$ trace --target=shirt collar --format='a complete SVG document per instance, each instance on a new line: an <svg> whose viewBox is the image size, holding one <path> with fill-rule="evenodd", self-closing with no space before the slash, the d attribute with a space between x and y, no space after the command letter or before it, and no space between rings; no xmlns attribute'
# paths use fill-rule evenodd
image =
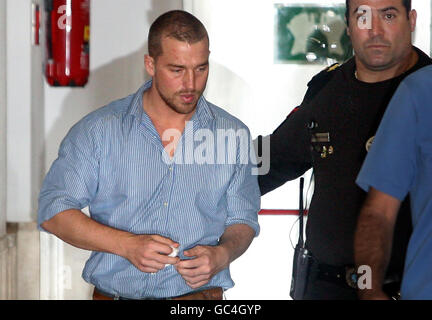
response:
<svg viewBox="0 0 432 320"><path fill-rule="evenodd" d="M149 118L147 114L143 108L143 96L144 92L151 88L152 84L152 80L148 80L143 86L138 89L133 98L131 105L130 105L128 113L135 117L140 124L144 119L142 117ZM198 101L196 111L190 121L198 121L201 126L205 126L209 121L215 118L206 99L202 95Z"/></svg>

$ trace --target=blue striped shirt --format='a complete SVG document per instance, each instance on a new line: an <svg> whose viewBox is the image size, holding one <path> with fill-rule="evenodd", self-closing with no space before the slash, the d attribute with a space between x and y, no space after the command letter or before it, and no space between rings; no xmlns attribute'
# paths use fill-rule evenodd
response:
<svg viewBox="0 0 432 320"><path fill-rule="evenodd" d="M65 210L89 208L91 218L105 225L136 234L158 234L180 243L179 258L184 259L183 251L199 245L216 245L227 227L234 224L246 224L253 228L258 236L259 228L257 215L260 205L260 194L256 176L252 174L255 161L245 161L251 148L249 131L244 124L223 110L206 101L204 97L200 97L196 111L181 137L173 159L168 158L161 139L152 122L142 107L143 92L152 86L150 80L134 94L116 101L91 113L75 124L61 143L58 156L46 176L39 197L38 224L42 231L40 224ZM87 281L106 293L131 298L154 298L178 296L192 291L171 264L154 275L141 272L125 258L112 254L93 251L84 268L82 276ZM231 288L234 284L228 268L215 275L202 289L209 287ZM215 139L225 132L231 133L246 132L248 136L246 150L238 134L234 139ZM226 150L221 150L222 140L226 141ZM217 150L210 150L211 141Z"/></svg>

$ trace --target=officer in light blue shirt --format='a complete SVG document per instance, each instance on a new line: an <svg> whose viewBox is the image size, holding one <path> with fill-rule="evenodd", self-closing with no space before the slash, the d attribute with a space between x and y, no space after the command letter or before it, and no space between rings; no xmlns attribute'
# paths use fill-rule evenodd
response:
<svg viewBox="0 0 432 320"><path fill-rule="evenodd" d="M382 291L382 276L388 261L394 224L401 201L409 194L411 199L413 230L407 251L401 291L401 299L432 299L432 162L432 66L420 70L406 78L401 84L394 96L385 114L370 151L357 178L358 185L369 192L368 197L359 218L355 244L356 254L356 263L371 266L372 286L359 291L362 298L375 299L387 298Z"/></svg>
<svg viewBox="0 0 432 320"><path fill-rule="evenodd" d="M95 286L94 299L221 299L224 291L234 285L229 272L230 263L243 254L259 231L257 215L260 205L260 196L255 169L255 161L249 131L243 123L223 110L210 103L202 96L209 73L209 40L204 25L192 15L183 11L171 11L159 17L151 26L148 40L149 54L145 56L145 67L152 79L134 94L105 106L86 116L72 128L62 142L58 156L45 178L39 199L38 223L40 228L77 247L93 251L83 270L83 278ZM90 218L80 211L89 206Z"/></svg>

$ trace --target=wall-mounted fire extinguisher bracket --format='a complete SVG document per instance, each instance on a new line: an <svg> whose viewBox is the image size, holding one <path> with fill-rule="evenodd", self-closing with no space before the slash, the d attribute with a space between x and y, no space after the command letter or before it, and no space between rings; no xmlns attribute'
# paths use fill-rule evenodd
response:
<svg viewBox="0 0 432 320"><path fill-rule="evenodd" d="M89 73L90 43L90 0L45 0L46 26L46 40L45 73L46 79L50 86L55 86L84 87L88 81Z"/></svg>

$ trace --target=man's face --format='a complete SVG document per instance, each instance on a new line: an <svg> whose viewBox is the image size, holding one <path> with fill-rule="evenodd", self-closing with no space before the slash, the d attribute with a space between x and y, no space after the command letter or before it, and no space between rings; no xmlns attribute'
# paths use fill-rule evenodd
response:
<svg viewBox="0 0 432 320"><path fill-rule="evenodd" d="M379 71L388 69L404 61L408 56L412 47L412 40L411 33L414 31L416 22L416 11L411 11L408 18L406 9L401 0L350 0L350 7L348 34L350 35L357 61L362 64L368 69L374 71ZM359 12L362 7L371 9Z"/></svg>
<svg viewBox="0 0 432 320"><path fill-rule="evenodd" d="M146 68L148 72L153 78L153 82L159 95L166 104L173 110L181 114L189 114L195 111L198 100L205 89L209 71L209 47L207 39L191 44L166 37L162 39L162 55L154 59L146 55Z"/></svg>

